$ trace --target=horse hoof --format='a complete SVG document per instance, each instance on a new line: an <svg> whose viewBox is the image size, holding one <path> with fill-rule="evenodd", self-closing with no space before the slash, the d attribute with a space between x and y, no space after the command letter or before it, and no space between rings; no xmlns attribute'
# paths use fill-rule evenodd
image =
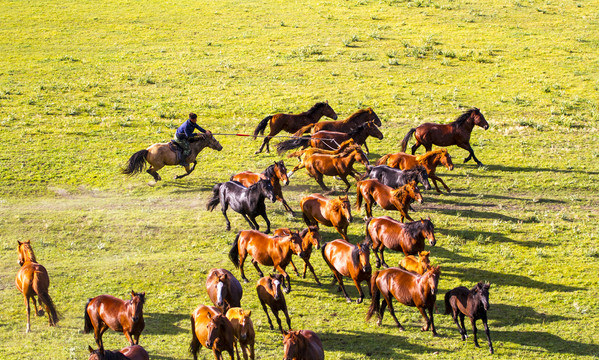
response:
<svg viewBox="0 0 599 360"><path fill-rule="evenodd" d="M41 309L37 312L37 316L44 316L45 313L43 309Z"/></svg>
<svg viewBox="0 0 599 360"><path fill-rule="evenodd" d="M151 181L146 184L151 187L152 187L156 185L157 183L157 181Z"/></svg>
<svg viewBox="0 0 599 360"><path fill-rule="evenodd" d="M289 292L290 294L291 289L289 288L284 288L284 290L283 288L284 292L288 294Z"/></svg>
<svg viewBox="0 0 599 360"><path fill-rule="evenodd" d="M490 353L493 354L494 354L494 352L493 348L490 348Z"/></svg>
<svg viewBox="0 0 599 360"><path fill-rule="evenodd" d="M438 333L434 332L433 335L433 337L440 337L440 335Z"/></svg>
<svg viewBox="0 0 599 360"><path fill-rule="evenodd" d="M249 283L249 280L247 278L243 278L244 283Z"/></svg>
<svg viewBox="0 0 599 360"><path fill-rule="evenodd" d="M349 297L348 297L347 299L346 297L346 301L348 304L353 302L352 301Z"/></svg>
<svg viewBox="0 0 599 360"><path fill-rule="evenodd" d="M358 298L356 301L357 305L358 304L362 303L363 299L364 298Z"/></svg>
<svg viewBox="0 0 599 360"><path fill-rule="evenodd" d="M398 328L398 330L402 332L405 331L404 327L400 325Z"/></svg>

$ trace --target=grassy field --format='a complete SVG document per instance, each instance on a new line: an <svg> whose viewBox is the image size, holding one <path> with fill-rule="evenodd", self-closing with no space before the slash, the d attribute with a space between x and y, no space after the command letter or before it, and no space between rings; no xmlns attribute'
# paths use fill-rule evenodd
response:
<svg viewBox="0 0 599 360"><path fill-rule="evenodd" d="M88 298L105 293L126 299L131 289L147 292L146 327L140 342L154 359L191 359L189 314L200 304L210 304L203 285L209 268L224 267L239 275L226 256L237 231L248 228L240 215L230 212L233 230L227 233L221 213L204 210L212 186L243 170L261 171L280 157L274 154L253 155L261 142L249 138L218 136L223 151L203 150L195 173L183 180L170 180L183 169L162 169L163 181L150 188L148 174L129 178L118 173L130 155L154 143L167 141L191 110L199 114L199 124L217 133L251 133L260 120L271 113L305 111L317 102L327 100L343 120L358 109L371 106L383 121L384 140L369 140L371 162L389 152L399 151L399 142L410 128L425 121L450 122L470 106L480 107L491 127L486 131L475 127L471 142L484 167L461 163L468 153L455 147L449 148L457 168L438 171L453 191L445 195L427 191L414 216L431 217L435 225L438 246L431 248L431 259L442 268L435 321L440 337L420 332L421 317L416 309L396 305L396 313L407 331L400 333L387 313L382 326L363 320L371 299L349 305L331 284L330 272L317 250L312 261L324 285L292 275L292 292L286 296L294 329L312 329L322 338L327 359L464 358L490 357L479 325L480 349L475 349L471 338L463 343L451 318L443 313L442 294L459 285L470 287L482 279L491 282L489 324L497 358L589 359L599 357L599 248L598 242L599 192L599 77L599 12L596 3L579 1L409 1L397 0L313 1L103 1L40 0L34 3L0 0L0 319L0 359L87 359L87 345L95 345L92 334L83 334L83 308ZM50 273L50 292L63 318L55 329L47 326L47 318L32 317L32 333L25 334L25 306L13 280L18 270L16 244L21 239L31 239L37 258ZM250 283L244 285L243 307L250 308L257 333L257 359L282 358L281 334L270 330L253 288L258 277L253 267L245 267ZM284 189L285 198L296 211L302 197L321 189L301 170ZM304 228L300 217L290 217L278 203L266 205L274 227ZM364 216L356 211L349 232L352 243L364 239ZM108 350L126 346L124 335L108 331L103 337ZM325 242L339 237L332 228L321 228ZM388 251L387 263L398 264L401 255ZM343 190L342 182L326 177L326 183ZM375 216L398 216L375 207ZM199 358L212 359L211 353L203 348ZM358 291L346 282L352 298ZM354 186L349 197L355 202Z"/></svg>

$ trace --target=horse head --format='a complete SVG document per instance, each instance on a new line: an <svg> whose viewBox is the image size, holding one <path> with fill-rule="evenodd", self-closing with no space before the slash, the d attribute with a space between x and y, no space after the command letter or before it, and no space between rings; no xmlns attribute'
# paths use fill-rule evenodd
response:
<svg viewBox="0 0 599 360"><path fill-rule="evenodd" d="M348 194L343 197L340 196L337 200L339 205L339 213L340 213L351 223L353 219L351 213L351 203L350 205Z"/></svg>
<svg viewBox="0 0 599 360"><path fill-rule="evenodd" d="M440 266L434 266L427 270L427 271L422 277L427 283L429 287L431 294L432 295L436 295L438 288L438 282L440 274Z"/></svg>
<svg viewBox="0 0 599 360"><path fill-rule="evenodd" d="M304 240L311 244L317 249L321 248L320 247L320 243L322 238L316 225L311 225L307 227L309 228L303 230L300 234ZM303 247L307 249L307 245Z"/></svg>
<svg viewBox="0 0 599 360"><path fill-rule="evenodd" d="M241 310L240 313L239 323L240 327L239 336L239 340L243 341L247 340L253 327L252 324L250 316L251 316L251 310Z"/></svg>
<svg viewBox="0 0 599 360"><path fill-rule="evenodd" d="M302 336L300 336L298 331L288 330L290 331L283 331L284 339L283 338L284 352L284 360L292 360L300 358L305 352L306 345L305 342L305 338Z"/></svg>
<svg viewBox="0 0 599 360"><path fill-rule="evenodd" d="M471 115L470 115L473 119L474 120L474 124L486 130L488 129L489 125L484 116L480 111L478 108L472 108L471 111Z"/></svg>
<svg viewBox="0 0 599 360"><path fill-rule="evenodd" d="M220 328L223 321L224 315L220 314L220 313L213 316L211 312L207 311L206 315L210 321L206 324L207 336L205 345L208 349L212 349L212 348L216 341L220 336Z"/></svg>
<svg viewBox="0 0 599 360"><path fill-rule="evenodd" d="M424 186L425 190L431 190L432 188L430 184L428 175L425 167L419 165L414 168L417 174L418 181Z"/></svg>
<svg viewBox="0 0 599 360"><path fill-rule="evenodd" d="M439 158L441 163L450 171L454 169L454 165L452 161L451 155L448 153L447 149L441 149L440 158Z"/></svg>
<svg viewBox="0 0 599 360"><path fill-rule="evenodd" d="M436 244L436 239L434 233L434 225L431 220L429 216L426 220L421 218L420 222L421 226L421 234L428 239L431 246L435 246Z"/></svg>
<svg viewBox="0 0 599 360"><path fill-rule="evenodd" d="M289 179L287 175L287 171L283 160L282 160L278 162L274 161L274 173L275 175L285 186L289 184Z"/></svg>
<svg viewBox="0 0 599 360"><path fill-rule="evenodd" d="M382 140L384 137L382 133L374 121L369 121L366 126L365 130L367 135L370 136L377 138L377 139Z"/></svg>
<svg viewBox="0 0 599 360"><path fill-rule="evenodd" d="M97 350L95 350L90 346L88 344L88 349L90 354L88 360L103 360L105 357L105 353L104 349L101 348Z"/></svg>
<svg viewBox="0 0 599 360"><path fill-rule="evenodd" d="M18 245L17 249L18 253L18 262L21 267L26 261L36 262L36 259L31 246L30 241L31 240L26 240L22 242L18 241Z"/></svg>
<svg viewBox="0 0 599 360"><path fill-rule="evenodd" d="M381 121L378 116L371 107L370 107L365 110L368 112L368 121L373 121L375 125L380 126L382 125Z"/></svg>
<svg viewBox="0 0 599 360"><path fill-rule="evenodd" d="M422 251L418 253L419 257L418 261L427 269L431 267L430 264L430 258L429 260L430 251Z"/></svg>
<svg viewBox="0 0 599 360"><path fill-rule="evenodd" d="M417 185L416 181L412 180L408 184L404 185L405 190L406 190L408 195L419 203L423 203L423 199L420 191Z"/></svg>
<svg viewBox="0 0 599 360"><path fill-rule="evenodd" d="M281 284L283 283L284 279L283 275L281 274L271 274L268 281L270 286L270 291L269 291L273 297L274 300L277 301L281 298L282 293L281 292Z"/></svg>
<svg viewBox="0 0 599 360"><path fill-rule="evenodd" d="M320 103L322 107L322 114L334 120L337 120L338 116L331 106L327 103L329 102L327 101L323 103Z"/></svg>
<svg viewBox="0 0 599 360"><path fill-rule="evenodd" d="M227 295L229 282L229 279L226 273L221 273L217 275L217 277L218 281L216 285L217 291L216 290L217 296L217 307L223 308L224 306L224 299Z"/></svg>
<svg viewBox="0 0 599 360"><path fill-rule="evenodd" d="M372 270L369 259L370 253L370 242L367 240L362 241L357 247L359 258L359 262L363 272L367 274L371 274Z"/></svg>
<svg viewBox="0 0 599 360"><path fill-rule="evenodd" d="M352 151L351 155L353 156L354 160L359 162L366 166L370 164L368 159L365 153L360 148Z"/></svg>
<svg viewBox="0 0 599 360"><path fill-rule="evenodd" d="M130 318L135 324L139 319L143 317L143 306L145 302L145 292L139 293L135 293L132 289L131 294L131 299L129 303L130 305L128 310Z"/></svg>
<svg viewBox="0 0 599 360"><path fill-rule="evenodd" d="M489 307L489 293L490 285L489 283L485 283L481 281L474 287L471 291L476 299L482 304L485 311L488 311Z"/></svg>
<svg viewBox="0 0 599 360"><path fill-rule="evenodd" d="M260 180L256 183L260 188L260 193L265 197L269 199L273 202L277 201L276 200L276 196L274 192L274 188L269 180L263 179L264 180ZM255 185L250 186L251 187Z"/></svg>
<svg viewBox="0 0 599 360"><path fill-rule="evenodd" d="M286 236L285 241L289 241L289 245L292 252L299 256L301 258L305 256L305 254L303 244L303 239L298 231L291 231L291 234Z"/></svg>

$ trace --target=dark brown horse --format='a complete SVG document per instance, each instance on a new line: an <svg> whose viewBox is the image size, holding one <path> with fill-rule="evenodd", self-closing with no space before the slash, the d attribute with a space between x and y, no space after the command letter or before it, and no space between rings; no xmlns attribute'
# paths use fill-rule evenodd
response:
<svg viewBox="0 0 599 360"><path fill-rule="evenodd" d="M425 321L425 324L420 331L428 331L431 327L433 336L438 336L434 324L433 311L436 300L436 296L440 271L438 266L432 268L422 275L415 274L399 268L390 268L375 272L372 276L371 280L372 296L372 303L367 313L366 320L368 320L376 313L378 317L377 325L381 326L384 313L385 307L389 306L389 311L399 329L403 331L403 327L396 318L392 302L393 297L402 304L409 306L418 308ZM385 301L379 306L381 293ZM427 309L430 317L427 316L426 311Z"/></svg>
<svg viewBox="0 0 599 360"><path fill-rule="evenodd" d="M402 152L405 152L410 137L415 133L416 144L412 146L412 154L415 154L416 149L423 144L427 152L432 150L432 145L443 146L455 145L468 151L469 155L463 162L468 162L472 157L479 166L484 166L476 157L470 143L471 133L475 125L479 126L486 130L489 126L485 118L478 108L473 108L466 111L462 114L453 122L448 124L424 123L415 128L410 129L401 143Z"/></svg>
<svg viewBox="0 0 599 360"><path fill-rule="evenodd" d="M222 352L228 352L230 356L231 360L235 360L234 353L234 330L232 324L225 315L223 315L219 309L215 307L201 305L191 314L191 326L192 338L189 350L192 354L195 360L197 360L197 354L202 346L211 349L216 360L223 360Z"/></svg>
<svg viewBox="0 0 599 360"><path fill-rule="evenodd" d="M489 308L489 292L490 284L481 282L470 290L463 286L457 287L449 291L445 295L445 314L451 314L464 342L467 338L467 334L464 323L465 314L470 318L473 332L475 346L479 347L477 336L476 320L481 319L483 324L488 342L490 353L494 353L487 321L487 312ZM462 326L458 323L458 315Z"/></svg>
<svg viewBox="0 0 599 360"><path fill-rule="evenodd" d="M316 274L312 265L309 260L312 252L312 247L320 248L320 244L321 238L317 225L312 225L307 228L302 230L299 235L302 239L302 244L301 248L302 252L302 256L301 257L304 262L303 278L305 278L308 266L319 286L321 284ZM291 234L291 230L287 228L280 228L275 231L274 236L285 236ZM295 272L299 276L299 272L291 259L290 264Z"/></svg>
<svg viewBox="0 0 599 360"><path fill-rule="evenodd" d="M88 360L149 360L149 355L145 349L139 345L132 345L124 348L118 351L103 350L101 349L95 350L89 346L88 347L90 354Z"/></svg>
<svg viewBox="0 0 599 360"><path fill-rule="evenodd" d="M367 282L369 296L371 293L370 282L371 272L371 268L369 260L370 248L369 250L370 243L365 241L358 245L354 245L344 240L339 239L326 243L322 248L322 252L323 258L333 273L334 276L345 296L348 303L352 301L345 289L343 282L343 276L352 278L359 293L359 297L356 302L361 303L364 297L360 284L363 280Z"/></svg>
<svg viewBox="0 0 599 360"><path fill-rule="evenodd" d="M59 319L55 306L48 292L49 286L49 278L48 273L44 266L36 262L35 256L29 240L22 242L18 241L18 262L21 267L16 275L15 282L17 289L23 294L27 312L27 320L26 333L30 332L30 299L33 300L34 309L37 316L43 316L42 303L45 308L48 316L50 326L55 326ZM40 308L38 312L35 296L39 296Z"/></svg>
<svg viewBox="0 0 599 360"><path fill-rule="evenodd" d="M352 220L351 209L348 196L340 197L333 199L329 199L320 194L315 193L302 198L300 205L303 215L303 219L307 226L322 224L326 226L333 227L337 230L346 241L348 241L347 232L347 228Z"/></svg>
<svg viewBox="0 0 599 360"><path fill-rule="evenodd" d="M266 127L268 124L270 127L270 132L267 137L265 137L261 146L256 152L257 153L261 152L266 145L266 152L270 152L269 147L269 140L283 130L289 133L294 133L304 126L318 122L323 115L335 120L337 119L337 115L328 102L320 102L315 104L312 108L305 112L298 114L287 114L279 113L265 117L258 125L254 131L254 140L258 134L263 134Z"/></svg>
<svg viewBox="0 0 599 360"><path fill-rule="evenodd" d="M253 323L251 319L251 310L245 310L239 307L231 308L227 311L226 316L230 321L234 329L235 341L235 349L237 354L237 358L240 360L237 343L237 341L242 349L244 360L248 360L248 353L251 360L255 360L255 353L254 349L255 341L255 333Z"/></svg>
<svg viewBox="0 0 599 360"><path fill-rule="evenodd" d="M146 166L146 162L150 164L150 168L146 172L153 176L155 181L160 181L161 177L159 176L158 171L165 166L170 165L178 166L180 162L177 158L177 153L170 148L169 143L158 143L152 145L146 149L137 152L131 156L125 168L120 171L124 174L133 175L142 172ZM207 132L198 134L192 138L189 139L191 152L186 161L188 164L193 163L193 167L185 166L186 174L175 176L175 179L183 178L193 172L197 163L196 158L199 153L206 147L219 151L222 150L222 146L214 137L211 132Z"/></svg>
<svg viewBox="0 0 599 360"><path fill-rule="evenodd" d="M240 302L243 294L243 290L240 282L236 279L232 273L225 269L211 269L208 274L206 282L206 289L211 301L224 313L231 307L241 307Z"/></svg>
<svg viewBox="0 0 599 360"><path fill-rule="evenodd" d="M275 330L268 313L266 305L270 307L277 321L280 331L283 332L281 320L278 315L279 310L285 314L287 324L289 329L291 328L291 323L284 295L281 289L281 285L284 281L282 274L272 274L269 276L263 277L257 281L256 290L257 290L258 298L267 317L271 330Z"/></svg>
<svg viewBox="0 0 599 360"><path fill-rule="evenodd" d="M309 175L314 178L324 191L329 191L330 189L323 183L323 176L338 176L347 186L344 191L347 192L352 185L347 180L347 176L351 175L358 181L361 175L353 169L353 164L357 161L365 165L369 165L369 161L367 157L361 149L354 149L351 153L344 155L335 155L315 154L309 157L304 160L305 167Z"/></svg>
<svg viewBox="0 0 599 360"><path fill-rule="evenodd" d="M139 338L145 326L143 314L143 307L145 300L145 292L140 293L136 293L132 290L130 300L125 301L109 295L102 295L89 299L85 307L84 316L84 333L90 333L93 329L96 342L100 349L104 350L102 338L103 333L109 328L114 331L123 332L130 344L136 346L139 342Z"/></svg>
<svg viewBox="0 0 599 360"><path fill-rule="evenodd" d="M303 254L302 247L302 240L298 232L291 232L291 234L284 236L276 236L272 237L255 230L246 230L238 233L229 253L229 257L235 266L240 269L242 279L246 282L250 281L245 276L243 265L248 254L252 258L252 263L262 278L264 275L258 265L272 266L283 275L286 280L288 285L285 289L286 293L290 291L290 278L285 269L291 260L293 253L299 254L300 258Z"/></svg>
<svg viewBox="0 0 599 360"><path fill-rule="evenodd" d="M399 222L387 216L368 219L366 223L366 240L371 242L373 251L376 258L376 267L379 268L382 262L383 267L388 267L384 259L384 249L387 248L396 251L403 251L406 256L411 255L415 255L424 250L425 243L424 239L428 239L431 246L435 246L436 242L434 231L434 226L430 219L422 220L406 223ZM380 250L380 260L378 254Z"/></svg>
<svg viewBox="0 0 599 360"><path fill-rule="evenodd" d="M315 133L324 130L345 133L349 133L360 125L373 121L376 126L380 126L382 125L381 121L371 107L366 109L362 109L357 111L344 120L340 121L326 121L310 124L303 127L294 133L295 136L300 136L307 132Z"/></svg>
<svg viewBox="0 0 599 360"><path fill-rule="evenodd" d="M277 200L282 202L285 209L294 217L294 213L283 197L281 185L281 181L285 185L289 185L289 179L287 175L287 171L283 159L266 168L264 172L260 173L256 173L248 171L245 171L232 176L230 180L239 182L246 187L248 187L258 182L259 180L264 179L270 180Z"/></svg>
<svg viewBox="0 0 599 360"><path fill-rule="evenodd" d="M402 223L405 218L412 222L414 220L407 214L413 201L423 202L421 193L417 186L416 181L411 181L397 189L394 189L386 185L382 184L376 179L367 179L358 182L356 186L357 190L356 211L360 211L361 207L362 199L364 200L367 217L372 217L372 207L375 202L384 210L396 210L400 212Z"/></svg>
<svg viewBox="0 0 599 360"><path fill-rule="evenodd" d="M318 336L312 330L298 330L294 331L291 330L287 331L283 331L284 360L324 360L324 352L322 343Z"/></svg>

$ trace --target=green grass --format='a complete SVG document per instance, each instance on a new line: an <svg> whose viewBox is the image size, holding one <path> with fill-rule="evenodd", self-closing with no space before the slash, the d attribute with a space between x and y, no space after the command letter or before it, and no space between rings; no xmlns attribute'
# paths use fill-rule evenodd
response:
<svg viewBox="0 0 599 360"><path fill-rule="evenodd" d="M491 126L487 131L475 127L471 141L483 168L461 163L467 152L452 146L455 171L438 170L453 191L442 196L427 191L414 216L431 216L436 228L437 246L430 249L433 262L442 266L438 307L443 312L442 295L452 287L488 280L491 284L489 323L497 358L593 358L599 355L598 257L599 141L597 7L588 2L508 1L503 2L429 1L254 1L104 2L47 0L30 3L2 0L0 18L0 246L0 359L84 359L94 336L83 333L83 307L88 298L104 293L125 298L131 289L147 292L146 327L140 341L154 359L189 359L190 315L197 305L210 303L203 286L208 269L221 266L238 274L226 256L236 231L248 228L240 215L230 212L233 230L225 233L221 212L207 212L204 207L213 185L242 170L261 171L280 156L253 153L261 142L245 138L218 136L224 151L206 150L199 155L198 170L184 180L171 180L182 169L162 169L163 182L149 188L150 175L127 178L118 172L131 154L153 143L166 141L191 110L199 115L199 124L218 133L251 133L262 117L278 112L303 112L319 101L328 100L342 120L360 108L372 106L383 121L383 141L369 140L370 160L397 150L407 130L425 121L450 122L466 107L478 106ZM421 317L414 308L395 306L406 332L398 333L387 313L382 327L363 321L370 299L363 304L347 304L330 284L330 272L317 251L312 262L325 286L316 287L313 279L292 276L292 291L287 297L293 327L311 329L320 335L328 359L471 358L488 357L484 335L479 331L480 349L475 349L471 338L463 344L450 316L435 314L439 338L420 332ZM16 240L31 239L38 259L50 272L50 293L63 317L57 328L48 328L46 319L32 317L32 333L25 334L25 308L13 280L18 270ZM242 304L251 310L257 333L257 358L270 359L282 357L281 335L269 329L255 294L256 271L250 266ZM287 200L298 211L300 197L321 190L302 170L283 191ZM287 215L280 204L267 204L273 227L303 228L301 218ZM363 215L355 213L349 232L353 243L364 238ZM127 345L123 334L105 333L106 348L117 349ZM321 229L327 242L339 236L329 228ZM387 263L398 263L401 255L388 251ZM342 190L342 183L327 177L324 182ZM213 356L204 348L199 355L209 360ZM346 281L353 299L358 292ZM375 207L375 216L387 214Z"/></svg>

